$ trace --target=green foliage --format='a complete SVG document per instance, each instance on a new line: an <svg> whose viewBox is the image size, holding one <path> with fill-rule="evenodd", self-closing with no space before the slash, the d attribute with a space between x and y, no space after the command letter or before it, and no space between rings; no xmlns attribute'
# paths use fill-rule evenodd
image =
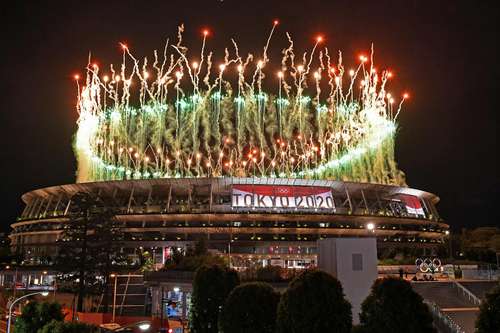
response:
<svg viewBox="0 0 500 333"><path fill-rule="evenodd" d="M72 209L69 213L70 221L64 225L63 234L58 242L59 250L56 259L56 265L63 274L63 280L72 282L78 295L78 311L82 311L84 296L88 293L108 293L108 279L115 266L121 266L126 264L126 259L120 252L120 244L123 239L119 223L115 216L114 211L103 203L100 197L89 193L76 193L72 198ZM109 297L104 297L105 303ZM104 304L105 309L107 304Z"/></svg>
<svg viewBox="0 0 500 333"><path fill-rule="evenodd" d="M60 304L56 303L42 302L44 303L30 302L23 308L21 315L16 319L15 328L15 333L32 333L37 332L41 329L48 323L52 321L62 321L64 318Z"/></svg>
<svg viewBox="0 0 500 333"><path fill-rule="evenodd" d="M143 263L140 270L144 273L145 272L149 272L154 270L154 262L151 254L147 251L145 251L142 255Z"/></svg>
<svg viewBox="0 0 500 333"><path fill-rule="evenodd" d="M265 267L259 267L256 271L256 280L260 281L271 282L279 282L283 281L281 274L282 274L282 268L279 266L271 266L269 265Z"/></svg>
<svg viewBox="0 0 500 333"><path fill-rule="evenodd" d="M20 316L16 318L15 325L15 332L20 333L28 333L35 332L44 325L38 324L37 307L37 302L30 302L26 305L25 305Z"/></svg>
<svg viewBox="0 0 500 333"><path fill-rule="evenodd" d="M476 332L481 333L500 332L500 284L492 291L486 295L486 300L481 304L479 316L476 322Z"/></svg>
<svg viewBox="0 0 500 333"><path fill-rule="evenodd" d="M282 296L278 307L277 318L277 332L282 333L306 333L327 332L346 333L351 331L352 323L351 305L344 297L342 287L339 281L332 276L324 272L317 270L309 270L302 273L291 282L288 288Z"/></svg>
<svg viewBox="0 0 500 333"><path fill-rule="evenodd" d="M42 333L95 333L100 332L98 328L94 326L79 322L68 322L56 321L54 320L49 323L45 325L42 329L37 332Z"/></svg>
<svg viewBox="0 0 500 333"><path fill-rule="evenodd" d="M193 290L191 302L190 321L190 332L195 333L218 333L218 319L225 300L231 291L240 282L236 275L217 265L211 266L202 266L196 271L193 283Z"/></svg>
<svg viewBox="0 0 500 333"><path fill-rule="evenodd" d="M436 332L432 325L433 318L427 306L423 302L423 298L413 290L409 282L398 278L386 278L375 281L371 289L371 293L365 300L362 305L362 311L360 315L360 319L362 331L373 333L395 333L404 332L409 333Z"/></svg>
<svg viewBox="0 0 500 333"><path fill-rule="evenodd" d="M188 248L185 254L175 248L172 248L172 254L165 264L164 269L168 270L191 271L196 271L200 267L205 265L206 266L218 265L222 267L227 266L225 258L221 256L212 254L208 252L206 241L203 237L195 244L194 248Z"/></svg>
<svg viewBox="0 0 500 333"><path fill-rule="evenodd" d="M414 265L416 258L421 257L425 254L422 248L395 247L391 247L389 248L381 249L378 253L379 264L384 265Z"/></svg>
<svg viewBox="0 0 500 333"><path fill-rule="evenodd" d="M215 265L223 267L226 266L226 262L221 256L206 254L207 255L193 256L185 256L180 259L178 263L170 262L165 265L165 269L169 270L190 271L196 271L199 267L204 266L211 266Z"/></svg>
<svg viewBox="0 0 500 333"><path fill-rule="evenodd" d="M453 250L454 257L465 261L496 264L496 253L500 251L500 229L495 227L482 227L478 228L468 230L463 229L461 234L452 234Z"/></svg>
<svg viewBox="0 0 500 333"><path fill-rule="evenodd" d="M269 284L260 282L254 282L241 285L235 288L229 295L225 303L224 308L219 323L219 328L221 333L251 333L255 332L264 333L275 333L276 323L276 314L280 296Z"/></svg>

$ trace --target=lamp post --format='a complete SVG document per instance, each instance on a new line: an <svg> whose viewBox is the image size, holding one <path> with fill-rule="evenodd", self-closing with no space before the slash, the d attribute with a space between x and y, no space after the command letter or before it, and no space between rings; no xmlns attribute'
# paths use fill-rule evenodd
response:
<svg viewBox="0 0 500 333"><path fill-rule="evenodd" d="M231 242L233 241L231 238L228 244L228 261L229 269L233 268L232 267L231 260Z"/></svg>
<svg viewBox="0 0 500 333"><path fill-rule="evenodd" d="M45 291L41 292L37 292L28 294L20 297L16 299L11 303L9 307L9 311L7 327L7 333L10 333L11 321L12 313L12 309L15 304L16 303L21 300L25 298L39 294L40 294L45 297L48 296L49 292Z"/></svg>
<svg viewBox="0 0 500 333"><path fill-rule="evenodd" d="M445 233L448 239L448 243L449 249L448 248L449 253L449 257L450 263L453 259L452 242L452 238L449 230L446 230Z"/></svg>
<svg viewBox="0 0 500 333"><path fill-rule="evenodd" d="M112 319L112 323L115 323L116 305L116 300L117 282L117 275L113 273L113 274L110 275L110 277L114 278L114 285L113 300L113 304Z"/></svg>

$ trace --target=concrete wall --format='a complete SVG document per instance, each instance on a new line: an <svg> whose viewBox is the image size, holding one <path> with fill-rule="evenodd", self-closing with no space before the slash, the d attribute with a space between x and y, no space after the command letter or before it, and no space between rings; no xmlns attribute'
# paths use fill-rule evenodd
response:
<svg viewBox="0 0 500 333"><path fill-rule="evenodd" d="M359 313L361 310L361 304L370 292L370 288L377 277L377 259L376 238L331 238L318 241L318 264L319 268L335 276L342 284L344 293L352 306L353 321L354 325L359 323Z"/></svg>

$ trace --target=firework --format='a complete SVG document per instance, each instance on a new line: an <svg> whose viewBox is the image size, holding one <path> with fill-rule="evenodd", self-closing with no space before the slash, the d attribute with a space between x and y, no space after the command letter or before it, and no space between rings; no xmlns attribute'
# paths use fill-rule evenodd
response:
<svg viewBox="0 0 500 333"><path fill-rule="evenodd" d="M113 66L104 74L96 64L89 63L85 84L78 84L78 128L75 138L79 182L104 180L197 177L258 177L332 179L404 185L403 173L397 168L394 158L394 141L397 127L396 120L407 94L396 104L395 97L386 91L386 84L392 75L389 71L376 71L371 57L361 55L354 69L345 69L340 52L335 64L327 47L323 46L324 38L318 37L310 50L299 59L295 56L293 39L286 33L290 45L282 51L281 61L273 66L267 52L278 22L274 22L261 55L240 55L237 43L233 40L231 49L225 49L223 62L215 64L212 52L206 52L208 30L203 31L201 50L193 61L182 41L183 26L179 28L175 45L167 42L161 55L155 50L152 61L135 59L126 44L122 44L123 61L118 70Z"/></svg>

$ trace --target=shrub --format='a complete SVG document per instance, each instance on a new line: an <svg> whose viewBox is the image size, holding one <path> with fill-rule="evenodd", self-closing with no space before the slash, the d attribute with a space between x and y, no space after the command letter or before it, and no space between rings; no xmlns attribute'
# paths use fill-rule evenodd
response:
<svg viewBox="0 0 500 333"><path fill-rule="evenodd" d="M94 326L79 322L64 322L54 320L44 326L38 333L95 333L100 332L98 328Z"/></svg>
<svg viewBox="0 0 500 333"><path fill-rule="evenodd" d="M261 267L257 269L256 274L256 278L258 281L273 282L279 282L283 280L281 274L283 269L279 266L267 266L265 267Z"/></svg>
<svg viewBox="0 0 500 333"><path fill-rule="evenodd" d="M317 270L310 270L302 273L291 282L288 288L282 296L278 307L277 318L277 332L282 333L307 333L326 332L347 333L351 331L352 321L351 306L344 296L341 284L336 278L324 272Z"/></svg>
<svg viewBox="0 0 500 333"><path fill-rule="evenodd" d="M234 273L229 273L226 269L216 265L210 266L202 266L196 271L193 282L193 289L191 302L190 321L190 332L195 333L218 333L218 319L225 300L234 287L239 284L239 280Z"/></svg>
<svg viewBox="0 0 500 333"><path fill-rule="evenodd" d="M486 295L486 300L482 304L480 308L480 312L478 318L476 322L476 332L479 333L496 332L500 332L500 284L491 292Z"/></svg>
<svg viewBox="0 0 500 333"><path fill-rule="evenodd" d="M370 295L366 298L362 305L362 311L360 315L360 326L363 332L378 333L396 333L403 332L407 333L436 332L432 325L433 318L427 306L423 301L422 297L413 290L410 283L402 279L392 277L383 279L376 280L372 286Z"/></svg>
<svg viewBox="0 0 500 333"><path fill-rule="evenodd" d="M280 296L269 284L260 282L242 284L235 288L229 295L225 303L224 308L219 323L220 332L225 333L251 333L255 332L264 333L274 333L276 328L276 317L277 307Z"/></svg>
<svg viewBox="0 0 500 333"><path fill-rule="evenodd" d="M58 303L52 302L54 303L45 302L41 303L33 302L29 302L23 309L21 315L17 319L15 325L15 333L34 333L41 329L48 323L54 320L57 321L61 321L65 318L61 307Z"/></svg>

